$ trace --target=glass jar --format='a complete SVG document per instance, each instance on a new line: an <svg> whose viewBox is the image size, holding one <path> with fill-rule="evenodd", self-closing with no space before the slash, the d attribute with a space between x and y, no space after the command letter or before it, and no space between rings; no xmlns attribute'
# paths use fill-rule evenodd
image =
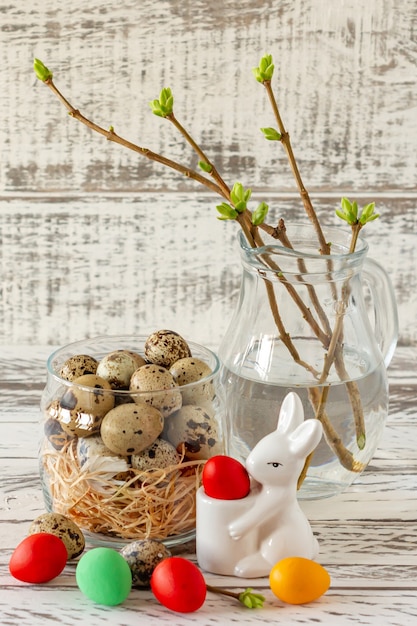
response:
<svg viewBox="0 0 417 626"><path fill-rule="evenodd" d="M160 539L169 547L189 541L195 534L195 498L205 460L215 454L224 453L221 407L217 390L219 360L212 351L198 344L187 342L192 356L183 358L170 367L153 364L143 358L146 337L117 336L113 337L98 337L70 344L55 351L47 361L47 381L41 400L42 422L42 437L40 449L40 472L46 509L64 514L74 520L93 544L121 546L128 542L146 538ZM111 366L112 355L120 356L121 352L129 354L115 376ZM135 383L132 372L141 369L139 382ZM69 363L78 370L68 372Z"/></svg>
<svg viewBox="0 0 417 626"><path fill-rule="evenodd" d="M389 395L386 369L394 353L398 334L398 320L394 292L388 275L382 266L367 257L368 245L360 236L354 253L349 252L350 234L336 228L326 230L326 240L331 242L331 255L320 255L316 234L311 224L286 225L293 248L285 247L272 240L262 247L252 249L241 232L239 239L243 273L238 303L219 350L222 367L220 386L226 402L226 431L227 453L243 461L261 438L275 430L282 401L291 390L302 399L305 418L319 418L323 425L324 437L306 464L299 481L299 498L304 499L324 498L342 492L363 472L372 458L380 440L388 413Z"/></svg>

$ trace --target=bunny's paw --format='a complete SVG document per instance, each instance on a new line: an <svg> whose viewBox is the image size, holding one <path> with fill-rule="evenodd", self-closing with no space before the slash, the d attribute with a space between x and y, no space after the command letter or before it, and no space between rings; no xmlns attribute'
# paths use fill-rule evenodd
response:
<svg viewBox="0 0 417 626"><path fill-rule="evenodd" d="M265 560L260 552L255 553L245 557L236 564L234 570L234 575L238 577L247 578L255 578L268 576L272 565Z"/></svg>
<svg viewBox="0 0 417 626"><path fill-rule="evenodd" d="M237 522L233 522L235 523L232 523L228 526L229 536L233 539L237 541L238 540L243 536L244 532L243 528L241 528L241 525Z"/></svg>

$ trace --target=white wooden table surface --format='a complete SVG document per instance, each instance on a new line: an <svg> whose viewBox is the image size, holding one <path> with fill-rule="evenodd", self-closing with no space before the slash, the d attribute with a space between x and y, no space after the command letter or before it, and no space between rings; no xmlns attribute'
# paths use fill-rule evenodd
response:
<svg viewBox="0 0 417 626"><path fill-rule="evenodd" d="M316 602L301 606L284 605L272 595L265 579L243 581L206 574L207 582L229 588L241 589L250 585L267 597L263 609L249 610L233 600L209 594L203 607L194 614L174 614L158 604L149 590L133 590L126 601L118 607L106 607L94 604L82 595L75 582L75 564L69 564L58 578L44 585L28 585L13 579L7 569L12 550L26 535L30 522L44 510L37 472L38 406L44 375L44 362L52 347L32 346L2 346L0 361L0 474L2 478L0 488L0 625L41 626L54 623L68 626L78 624L131 626L142 623L148 626L167 623L174 625L198 624L208 626L219 624L300 624L404 626L417 624L417 458L415 429L417 385L416 381L417 357L415 348L399 348L390 367L391 391L391 412L380 448L370 466L359 481L344 494L335 498L303 505L320 542L321 552L319 560L330 572L332 579L331 589ZM181 554L194 558L192 545L182 549Z"/></svg>

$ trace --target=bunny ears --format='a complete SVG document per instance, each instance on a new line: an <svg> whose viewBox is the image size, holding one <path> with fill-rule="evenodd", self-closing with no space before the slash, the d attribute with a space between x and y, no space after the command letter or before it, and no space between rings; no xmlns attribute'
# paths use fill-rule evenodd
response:
<svg viewBox="0 0 417 626"><path fill-rule="evenodd" d="M305 457L315 449L321 439L323 431L321 422L315 419L309 419L304 421L304 412L301 400L295 392L289 392L285 398L281 406L276 432L287 437L290 445L291 452L299 458Z"/></svg>

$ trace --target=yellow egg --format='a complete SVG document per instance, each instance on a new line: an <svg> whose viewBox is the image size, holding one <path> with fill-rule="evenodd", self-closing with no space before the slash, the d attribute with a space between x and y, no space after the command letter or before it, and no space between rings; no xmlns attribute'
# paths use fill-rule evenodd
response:
<svg viewBox="0 0 417 626"><path fill-rule="evenodd" d="M328 590L330 586L330 576L326 569L317 562L301 557L287 557L276 563L270 571L269 581L272 592L282 601L291 604L304 604L316 600Z"/></svg>

